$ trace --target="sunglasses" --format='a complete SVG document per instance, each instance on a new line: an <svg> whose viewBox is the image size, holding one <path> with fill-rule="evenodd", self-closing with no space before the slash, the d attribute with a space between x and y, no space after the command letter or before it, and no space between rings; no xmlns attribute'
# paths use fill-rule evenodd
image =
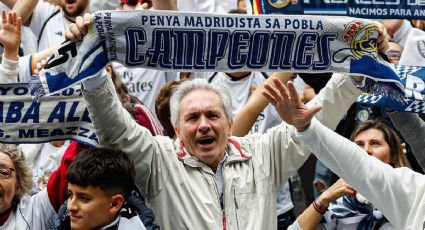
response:
<svg viewBox="0 0 425 230"><path fill-rule="evenodd" d="M397 51L393 50L395 51L387 51L386 54L390 60L400 60L401 56L401 51Z"/></svg>
<svg viewBox="0 0 425 230"><path fill-rule="evenodd" d="M145 1L143 0L121 0L121 3L122 5L125 4L135 5L139 3L143 3Z"/></svg>

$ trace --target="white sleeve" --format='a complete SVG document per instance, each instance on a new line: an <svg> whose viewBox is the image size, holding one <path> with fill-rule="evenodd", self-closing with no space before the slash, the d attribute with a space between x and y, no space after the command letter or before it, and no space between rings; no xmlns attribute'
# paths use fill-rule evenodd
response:
<svg viewBox="0 0 425 230"><path fill-rule="evenodd" d="M298 221L298 219L297 219L289 226L288 226L287 230L302 230L302 229L299 224Z"/></svg>
<svg viewBox="0 0 425 230"><path fill-rule="evenodd" d="M362 92L353 84L352 79L347 75L334 73L331 78L326 85L311 101L307 103L307 107L311 108L315 105L321 105L322 109L314 116L327 127L333 130L336 128L339 122L355 100Z"/></svg>
<svg viewBox="0 0 425 230"><path fill-rule="evenodd" d="M31 54L19 58L18 82L21 82L26 83L30 81L32 73L31 67L32 65L32 54Z"/></svg>
<svg viewBox="0 0 425 230"><path fill-rule="evenodd" d="M15 83L19 80L17 79L18 73L18 61L14 61L6 59L3 55L1 66L0 64L0 83Z"/></svg>
<svg viewBox="0 0 425 230"><path fill-rule="evenodd" d="M399 64L401 65L416 66L423 66L425 62L425 31L420 30L415 28L412 28L408 34L402 55L401 56Z"/></svg>
<svg viewBox="0 0 425 230"><path fill-rule="evenodd" d="M47 19L53 14L57 11L54 6L48 3L43 1L39 1L39 2L35 8L31 17L29 27L34 34L37 39L39 38L42 28Z"/></svg>
<svg viewBox="0 0 425 230"><path fill-rule="evenodd" d="M408 20L403 20L403 25L395 32L393 36L393 40L398 43L399 43L400 46L405 47L405 46L407 39L408 35L410 31L413 27L412 26Z"/></svg>
<svg viewBox="0 0 425 230"><path fill-rule="evenodd" d="M306 131L297 134L299 140L323 162L327 167L345 180L368 199L371 203L381 211L384 215L395 227L395 229L405 229L411 227L410 224L418 224L418 218L423 218L423 212L418 211L423 208L423 195L425 192L425 180L424 175L415 172L407 168L393 168L389 165L382 162L376 158L370 156L361 148L354 143L323 126L322 124L313 118L311 125Z"/></svg>
<svg viewBox="0 0 425 230"><path fill-rule="evenodd" d="M51 220L56 213L50 202L47 191L46 189L30 197L26 196L22 198L18 207L17 214L17 222L26 227L26 222L33 229L49 229Z"/></svg>
<svg viewBox="0 0 425 230"><path fill-rule="evenodd" d="M86 80L82 82L83 88L88 92L92 92L97 90L98 89L103 85L104 85L109 76L104 76L106 71L99 71L95 76Z"/></svg>

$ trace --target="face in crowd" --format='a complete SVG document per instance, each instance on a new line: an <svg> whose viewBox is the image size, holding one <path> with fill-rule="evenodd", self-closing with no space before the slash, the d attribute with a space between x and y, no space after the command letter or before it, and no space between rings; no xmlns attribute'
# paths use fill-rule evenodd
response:
<svg viewBox="0 0 425 230"><path fill-rule="evenodd" d="M68 197L67 210L69 214L71 229L75 230L90 229L99 229L112 223L117 218L122 207L125 201L125 197L130 194L135 182L135 171L133 163L124 152L115 149L99 148L81 150L67 170L68 187Z"/></svg>
<svg viewBox="0 0 425 230"><path fill-rule="evenodd" d="M228 138L230 134L232 124L230 120L226 115L223 102L215 92L203 89L198 89L189 93L182 98L180 102L179 116L178 123L175 129L177 135L184 145L187 150L201 161L205 163L214 169L218 166L219 162L224 158L224 153Z"/></svg>
<svg viewBox="0 0 425 230"><path fill-rule="evenodd" d="M425 20L414 19L416 20L411 20L412 25L417 28L421 30L424 30L425 32Z"/></svg>
<svg viewBox="0 0 425 230"><path fill-rule="evenodd" d="M11 207L12 201L16 194L18 185L17 184L17 178L15 166L11 158L6 153L0 152L0 213L2 213Z"/></svg>
<svg viewBox="0 0 425 230"><path fill-rule="evenodd" d="M61 0L61 5L64 12L66 16L71 17L75 17L84 15L82 14L87 11L89 7L89 0Z"/></svg>
<svg viewBox="0 0 425 230"><path fill-rule="evenodd" d="M385 139L384 134L381 130L373 128L371 128L361 132L354 138L354 142L361 147L370 155L377 158L383 162L388 164L393 163L393 161L390 152L389 146Z"/></svg>
<svg viewBox="0 0 425 230"><path fill-rule="evenodd" d="M19 199L30 191L33 185L32 174L32 170L26 161L22 151L18 149L16 145L8 144L0 144L0 213L4 212L13 206L14 202L17 206Z"/></svg>
<svg viewBox="0 0 425 230"><path fill-rule="evenodd" d="M144 10L151 9L152 7L152 1L150 0L121 0L121 4L119 8L121 10ZM146 6L142 6L142 4L147 4Z"/></svg>
<svg viewBox="0 0 425 230"><path fill-rule="evenodd" d="M394 130L387 125L384 121L378 120L370 120L360 123L354 130L352 134L350 139L366 151L370 155L377 158L383 162L391 165L396 168L399 167L411 167L406 157L401 144L400 139Z"/></svg>
<svg viewBox="0 0 425 230"><path fill-rule="evenodd" d="M112 196L98 187L90 186L85 187L71 184L69 182L68 187L68 198L67 208L70 216L71 226L72 230L95 229L108 225L116 216L121 207L114 204L116 197Z"/></svg>

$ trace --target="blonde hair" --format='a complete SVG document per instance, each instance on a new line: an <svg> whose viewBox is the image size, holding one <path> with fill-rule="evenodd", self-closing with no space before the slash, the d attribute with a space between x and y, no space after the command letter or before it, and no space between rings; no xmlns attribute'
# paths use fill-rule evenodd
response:
<svg viewBox="0 0 425 230"><path fill-rule="evenodd" d="M0 152L4 153L10 157L14 165L17 179L17 188L15 196L18 198L20 198L31 190L33 184L32 175L32 171L30 167L27 162L23 153L16 145L12 144L0 144Z"/></svg>

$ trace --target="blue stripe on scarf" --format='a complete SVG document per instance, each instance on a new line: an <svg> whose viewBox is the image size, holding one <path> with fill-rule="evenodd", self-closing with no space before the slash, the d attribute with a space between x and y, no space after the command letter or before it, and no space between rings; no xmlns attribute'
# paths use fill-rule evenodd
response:
<svg viewBox="0 0 425 230"><path fill-rule="evenodd" d="M47 83L50 92L54 92L58 91L62 89L65 84L70 86L90 76L92 76L103 69L108 62L109 62L107 52L106 54L105 42L101 42L101 43L92 49L83 57L82 64L77 72L80 72L77 77L75 78L69 78L66 73L60 73L56 75L51 74L48 72L46 72L46 76L49 80ZM93 57L91 55L100 49L103 49L100 53ZM85 65L85 62L89 62L85 68L80 73L81 68Z"/></svg>
<svg viewBox="0 0 425 230"><path fill-rule="evenodd" d="M359 215L365 215L361 220L358 225L357 230L367 230L374 229L374 227L383 223L386 222L385 217L379 218L374 215L374 212L381 213L376 209L366 204L361 203L355 198L348 197L344 196L336 201L334 201L330 207L330 211L332 212L331 217L333 219L346 219L358 216Z"/></svg>

